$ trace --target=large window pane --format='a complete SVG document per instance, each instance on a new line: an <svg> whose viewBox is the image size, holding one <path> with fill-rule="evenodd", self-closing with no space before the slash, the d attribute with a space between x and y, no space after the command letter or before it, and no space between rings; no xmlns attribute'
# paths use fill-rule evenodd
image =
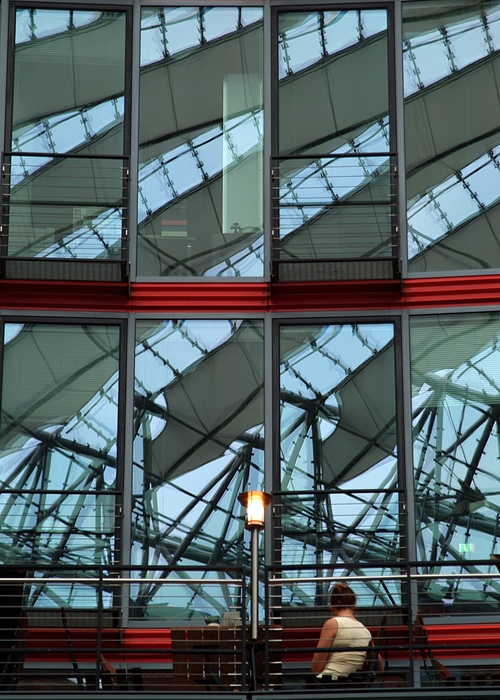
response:
<svg viewBox="0 0 500 700"><path fill-rule="evenodd" d="M123 154L123 103L125 82L125 12L91 12L87 11L19 8L16 12L12 122L12 150L42 153L65 153L78 147L89 149L91 144L93 154Z"/></svg>
<svg viewBox="0 0 500 700"><path fill-rule="evenodd" d="M9 323L5 325L0 430L0 466L1 496L0 559L3 563L58 564L87 567L87 575L92 576L98 566L109 566L114 562L115 534L115 507L117 482L118 382L119 327L90 325L75 326ZM36 592L36 605L63 605L80 599L70 585L62 595L60 585L56 594L49 585ZM82 599L96 603L95 591L93 596L83 595Z"/></svg>
<svg viewBox="0 0 500 700"><path fill-rule="evenodd" d="M258 8L219 7L215 8L167 7L142 11L141 65L138 274L149 276L261 276L263 272L262 247L262 143L263 129L262 106L262 10Z"/></svg>
<svg viewBox="0 0 500 700"><path fill-rule="evenodd" d="M479 566L474 563L499 554L498 539L500 504L499 444L500 366L499 358L500 316L497 312L480 314L415 317L411 321L414 458L417 518L417 556L422 561L432 561L425 570L430 573L443 574L443 580L431 580L423 586L420 602L430 605L445 598L473 602L475 611L487 609L492 603L496 607L500 590L497 581L471 580L462 583L456 579L446 581L446 574L469 572L497 572L496 566Z"/></svg>
<svg viewBox="0 0 500 700"><path fill-rule="evenodd" d="M380 134L378 148L363 143L362 134L388 117L389 109L388 86L387 10L376 9L309 12L284 12L279 14L279 55L278 59L279 83L279 151L281 155L302 153L331 153L343 146L350 146L354 138L360 151L388 151L387 135Z"/></svg>
<svg viewBox="0 0 500 700"><path fill-rule="evenodd" d="M242 566L243 533L242 508L236 498L243 491L263 487L263 356L262 323L246 321L192 321L139 322L137 329L135 403L134 491L132 565L181 566L185 583L163 589L153 582L134 592L131 611L135 617L202 617L207 614L220 615L233 605L227 598L227 585L223 596L211 595L203 601L204 590L189 584L189 578L199 578L200 574L183 571L186 566L205 566L203 577L210 576L210 566Z"/></svg>
<svg viewBox="0 0 500 700"><path fill-rule="evenodd" d="M125 158L125 86L126 16L124 12L107 12L29 8L17 8L15 16L15 41L12 95L12 128L10 138L10 154L6 154L6 173L10 187L5 201L9 227L9 237L4 253L11 257L114 259L121 258L126 214L124 195L128 164Z"/></svg>
<svg viewBox="0 0 500 700"><path fill-rule="evenodd" d="M281 509L282 563L290 567L287 575L299 577L284 594L284 602L309 605L321 598L321 606L327 602L321 581L303 586L299 576L310 576L312 572L301 569L305 564L321 572L335 571L337 575L363 572L366 564L373 579L386 570L386 563L400 558L398 476L396 449L396 411L393 324L367 324L347 324L283 326L280 332L281 477L282 503ZM393 582L376 585L372 582L365 590L362 584L359 592L363 600L375 600L379 605L399 600L399 585Z"/></svg>
<svg viewBox="0 0 500 700"><path fill-rule="evenodd" d="M433 2L403 3L404 25L405 104L409 270L415 272L500 268L500 249L498 245L500 226L500 174L499 170L500 144L500 100L497 89L500 42L500 2Z"/></svg>
<svg viewBox="0 0 500 700"><path fill-rule="evenodd" d="M278 108L278 156L274 165L274 219L279 229L279 242L275 232L275 248L279 248L278 261L287 263L317 260L333 261L344 260L344 265L329 268L329 278L393 276L394 272L387 258L397 258L397 242L395 238L396 186L394 165L391 161L392 126L389 111L388 38L388 15L385 9L279 12L277 16ZM348 260L362 258L383 259L381 266L349 267ZM291 265L280 265L283 271L292 269ZM325 274L315 267L318 275Z"/></svg>
<svg viewBox="0 0 500 700"><path fill-rule="evenodd" d="M279 198L280 260L318 260L364 258L391 258L394 254L393 232L395 223L395 179L391 177L389 158L385 156L359 156L351 158L333 157L302 159L287 159L282 161L279 170Z"/></svg>

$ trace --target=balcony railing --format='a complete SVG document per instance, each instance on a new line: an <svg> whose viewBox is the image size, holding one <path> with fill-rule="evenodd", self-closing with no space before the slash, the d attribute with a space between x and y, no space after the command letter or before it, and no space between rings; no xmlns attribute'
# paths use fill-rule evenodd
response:
<svg viewBox="0 0 500 700"><path fill-rule="evenodd" d="M298 567L276 566L262 570L261 622L257 641L250 638L246 612L249 608L246 577L240 569L188 567L115 567L75 572L63 567L44 571L28 566L4 566L0 574L0 693L13 695L60 691L67 696L78 692L151 697L156 693L173 700L185 694L252 699L272 690L272 697L325 697L325 690L317 686L309 669L323 623L329 616L328 593L334 581L345 580L358 592L357 616L370 630L384 667L373 678L361 677L338 686L334 697L388 697L398 698L425 690L426 697L456 697L474 685L474 698L483 691L496 692L500 687L500 611L498 605L499 576L496 562L484 561L464 562L458 568L455 562L389 563L393 573L380 575L376 566L335 566L319 571L311 566ZM316 596L313 606L297 605L287 592L293 589L305 596L324 590L323 600ZM383 600L376 591L384 589L387 599Z"/></svg>
<svg viewBox="0 0 500 700"><path fill-rule="evenodd" d="M313 566L290 566L270 567L267 579L268 591L267 602L270 625L281 625L283 630L282 667L282 687L304 691L312 680L308 672L311 658L317 645L321 626L331 616L328 603L333 582L346 581L357 594L356 616L371 631L375 646L383 664L383 671L357 685L346 682L340 689L345 692L369 688L370 695L376 688L396 694L403 689L427 688L443 691L452 687L458 689L474 686L500 687L500 608L498 604L500 581L496 564L489 561L404 563L387 560L384 568L393 572L381 574L381 564L336 562L319 570ZM297 605L299 598L308 598L314 602L310 605Z"/></svg>
<svg viewBox="0 0 500 700"><path fill-rule="evenodd" d="M7 278L120 281L128 274L128 192L129 170L128 158L118 157L22 153L5 153L2 169L2 186L3 208L0 242L0 259L3 276Z"/></svg>
<svg viewBox="0 0 500 700"><path fill-rule="evenodd" d="M399 273L399 240L397 220L397 173L394 155L387 153L337 153L311 156L290 156L274 159L272 169L273 235L273 276L279 281L339 280L358 279L394 279Z"/></svg>

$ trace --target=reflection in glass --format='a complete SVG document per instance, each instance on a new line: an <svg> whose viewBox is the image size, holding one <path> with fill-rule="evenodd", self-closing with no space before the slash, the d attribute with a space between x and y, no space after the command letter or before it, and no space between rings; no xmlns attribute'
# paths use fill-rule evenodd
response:
<svg viewBox="0 0 500 700"><path fill-rule="evenodd" d="M380 564L369 572L376 579L386 568L385 562L400 558L398 487L393 329L392 324L282 326L280 336L281 417L282 563L289 565L315 565L318 571L346 575L352 572L363 573L363 564ZM294 603L310 604L322 591L320 581L314 592L303 598L301 582L290 586L287 594ZM391 595L397 596L397 583L391 582L388 587L367 585L379 603L389 601ZM292 566L288 575L295 574Z"/></svg>
<svg viewBox="0 0 500 700"><path fill-rule="evenodd" d="M323 260L396 257L395 224L396 185L390 161L391 137L389 114L387 11L382 9L366 10L303 12L279 12L278 17L278 60L279 160L275 173L279 198L275 205L279 210L279 260Z"/></svg>
<svg viewBox="0 0 500 700"><path fill-rule="evenodd" d="M17 8L16 13L16 44L14 56L11 147L12 155L6 157L6 171L10 188L6 201L9 230L7 255L21 257L74 258L116 258L121 256L126 216L124 193L128 175L124 152L125 33L126 23L124 12L103 13L71 10ZM77 185L70 188L66 186L69 179Z"/></svg>
<svg viewBox="0 0 500 700"><path fill-rule="evenodd" d="M197 8L143 9L141 40L141 68L138 274L146 276L263 276L262 246L262 154L263 140L262 89L262 12L260 8L211 7Z"/></svg>
<svg viewBox="0 0 500 700"><path fill-rule="evenodd" d="M13 184L8 201L9 221L8 252L10 256L50 258L88 258L121 259L122 235L125 212L123 197L124 168L120 161L95 158L47 157L15 155L10 158L10 177ZM49 159L51 168L41 169ZM35 177L26 176L30 172L38 172Z"/></svg>
<svg viewBox="0 0 500 700"><path fill-rule="evenodd" d="M500 101L497 96L496 85L500 46L500 2L450 3L418 2L403 4L404 21L405 101L409 269L414 272L500 268L498 233L500 226L498 184L500 141ZM443 121L444 112L450 117Z"/></svg>
<svg viewBox="0 0 500 700"><path fill-rule="evenodd" d="M280 170L279 207L281 245L280 250L280 259L316 259L364 257L390 257L395 254L394 249L393 233L395 222L395 179L391 178L389 158L385 156L369 156L359 155L351 158L333 157L295 160L289 159L283 161ZM336 151L334 155L347 152L344 148Z"/></svg>
<svg viewBox="0 0 500 700"><path fill-rule="evenodd" d="M63 9L47 11L33 8L18 8L16 15L16 20L15 41L16 45L45 38L54 36L60 33L67 33L70 29L74 29L90 25L92 23L97 21L102 17L102 13L94 11L71 10Z"/></svg>
<svg viewBox="0 0 500 700"><path fill-rule="evenodd" d="M476 566L473 560L489 560L492 555L500 554L498 538L500 519L499 439L498 410L500 403L500 317L498 313L417 317L411 318L411 337L414 449L417 520L417 554L419 560L437 562L426 569L428 573L442 574L444 580L429 581L422 592L422 600L432 601L441 600L452 582L452 596L457 600L474 601L476 611L481 611L480 604L488 605L500 595L499 582L472 580L462 583L456 580L446 581L445 574L496 571L496 567ZM443 569L439 562L450 565Z"/></svg>
<svg viewBox="0 0 500 700"><path fill-rule="evenodd" d="M281 155L304 152L325 154L356 137L369 126L388 116L389 112L387 58L387 11L378 9L322 12L288 12L279 14L279 151Z"/></svg>
<svg viewBox="0 0 500 700"><path fill-rule="evenodd" d="M78 326L5 324L0 427L0 464L1 498L0 560L4 563L29 563L44 566L61 564L87 567L87 575L94 576L95 567L112 565L114 558L118 412L118 365L119 327L92 325ZM36 605L65 605L63 597L48 586L36 592ZM68 585L65 595L79 599L79 594ZM81 598L95 602L95 596L86 592Z"/></svg>
<svg viewBox="0 0 500 700"><path fill-rule="evenodd" d="M239 321L192 321L139 322L137 327L135 405L134 492L132 565L179 566L204 566L203 577L210 577L210 567L221 565L228 567L242 566L244 513L236 497L245 490L263 489L263 347L261 322ZM180 601L177 608L172 598L163 600L164 593L172 590L172 586L161 587L153 583L138 587L132 605L133 614L138 617L201 617L205 614L221 614L234 605L229 600L226 585L222 603L214 592L213 600L202 601L202 591L189 585L189 577L200 578L200 573L187 573L175 596Z"/></svg>

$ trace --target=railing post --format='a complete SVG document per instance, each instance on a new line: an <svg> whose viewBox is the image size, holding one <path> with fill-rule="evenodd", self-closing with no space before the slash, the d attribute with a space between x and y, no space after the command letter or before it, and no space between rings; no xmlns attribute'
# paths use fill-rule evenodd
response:
<svg viewBox="0 0 500 700"><path fill-rule="evenodd" d="M413 587L418 584L412 578L412 566L410 562L406 562L407 586L408 629L409 671L409 683L410 687L420 687L421 683L420 674L420 661L417 666L415 656L413 628L414 622L414 618L413 611L418 612L418 591Z"/></svg>
<svg viewBox="0 0 500 700"><path fill-rule="evenodd" d="M240 683L243 690L247 690L247 646L246 621L247 599L247 588L244 568L242 566L241 575L240 614L241 618L242 630L241 641L242 639L241 658L241 679Z"/></svg>
<svg viewBox="0 0 500 700"><path fill-rule="evenodd" d="M101 665L102 641L102 631L103 609L103 569L101 565L99 569L98 589L97 594L98 598L97 603L98 606L97 611L97 638L96 661L96 689L98 689L99 685Z"/></svg>

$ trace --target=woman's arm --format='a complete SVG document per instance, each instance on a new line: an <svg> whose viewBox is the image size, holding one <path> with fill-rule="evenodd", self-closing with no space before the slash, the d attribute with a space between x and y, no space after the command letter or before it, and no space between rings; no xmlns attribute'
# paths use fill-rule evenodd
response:
<svg viewBox="0 0 500 700"><path fill-rule="evenodd" d="M331 618L324 623L318 643L317 648L331 647L334 639L338 631L338 623L335 618ZM318 651L314 653L311 665L311 672L317 675L322 672L330 655L331 651Z"/></svg>

